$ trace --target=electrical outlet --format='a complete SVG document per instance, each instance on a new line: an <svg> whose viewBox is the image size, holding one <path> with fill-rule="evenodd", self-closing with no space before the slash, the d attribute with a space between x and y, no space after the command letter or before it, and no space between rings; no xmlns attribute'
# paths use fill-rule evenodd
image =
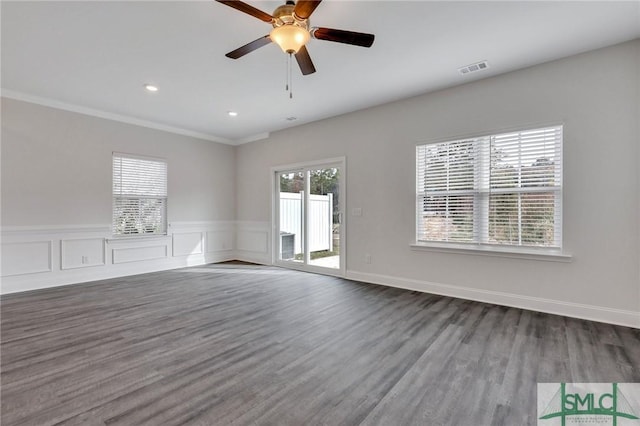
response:
<svg viewBox="0 0 640 426"><path fill-rule="evenodd" d="M356 208L352 208L352 216L362 216L362 208L358 207Z"/></svg>
<svg viewBox="0 0 640 426"><path fill-rule="evenodd" d="M370 264L372 263L372 259L370 254L366 254L365 257L365 262L366 264Z"/></svg>
<svg viewBox="0 0 640 426"><path fill-rule="evenodd" d="M87 264L89 261L88 256L82 256L82 264Z"/></svg>

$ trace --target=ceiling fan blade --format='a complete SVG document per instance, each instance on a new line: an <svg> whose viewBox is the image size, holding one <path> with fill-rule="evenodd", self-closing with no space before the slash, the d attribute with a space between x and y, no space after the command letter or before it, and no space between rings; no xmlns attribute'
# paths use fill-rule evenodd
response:
<svg viewBox="0 0 640 426"><path fill-rule="evenodd" d="M237 59L272 42L268 34L264 36L249 43L245 45L226 54L225 56L232 59Z"/></svg>
<svg viewBox="0 0 640 426"><path fill-rule="evenodd" d="M369 47L373 44L375 36L373 34L361 33L336 29L318 27L311 30L311 35L317 39L331 41L360 46L365 47Z"/></svg>
<svg viewBox="0 0 640 426"><path fill-rule="evenodd" d="M310 16L320 3L323 0L298 0L295 5L294 13L298 18L302 19L306 19Z"/></svg>
<svg viewBox="0 0 640 426"><path fill-rule="evenodd" d="M231 7L242 12L246 13L259 19L265 22L270 23L274 21L274 18L269 14L258 9L239 0L215 0L221 3Z"/></svg>
<svg viewBox="0 0 640 426"><path fill-rule="evenodd" d="M295 55L295 57L301 70L303 75L308 75L316 72L316 70L306 47L303 45Z"/></svg>

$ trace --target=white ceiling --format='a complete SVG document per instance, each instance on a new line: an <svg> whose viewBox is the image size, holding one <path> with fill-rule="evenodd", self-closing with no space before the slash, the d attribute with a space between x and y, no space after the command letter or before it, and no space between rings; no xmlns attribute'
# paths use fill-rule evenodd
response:
<svg viewBox="0 0 640 426"><path fill-rule="evenodd" d="M425 1L349 1L325 0L311 16L311 25L373 33L377 36L371 49L312 39L307 46L318 72L304 77L295 66L292 101L285 92L286 56L276 45L268 45L238 60L227 59L224 54L269 32L270 25L215 1L67 2L1 1L2 80L3 96L25 99L167 129L234 144L262 137L265 133L475 80L640 37L640 1L613 2ZM485 59L491 66L485 71L462 76L457 68ZM281 2L247 0L249 4L271 13ZM142 89L144 83L155 83L161 90L153 94ZM240 116L233 118L226 113L234 109Z"/></svg>

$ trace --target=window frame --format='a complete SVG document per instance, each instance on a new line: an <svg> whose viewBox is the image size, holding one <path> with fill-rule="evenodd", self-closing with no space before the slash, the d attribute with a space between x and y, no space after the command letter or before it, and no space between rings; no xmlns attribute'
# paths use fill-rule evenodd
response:
<svg viewBox="0 0 640 426"><path fill-rule="evenodd" d="M412 250L484 255L558 261L571 261L571 256L563 251L563 241L562 210L564 184L563 180L564 168L564 123L559 123L525 126L482 134L470 135L417 143L415 154L416 167L415 172L416 185L414 242L410 244ZM421 222L424 216L424 198L429 192L421 181L420 150L432 145L471 141L480 153L474 160L474 189L466 192L473 193L473 220L472 241L468 242L457 241L421 240ZM513 133L523 133L543 130L556 129L559 133L556 152L559 156L560 168L554 168L554 185L542 189L522 187L496 190L491 188L491 145L493 138ZM554 245L547 246L499 243L489 241L489 223L491 216L489 206L491 193L507 192L519 194L554 191ZM446 188L440 194L447 195L453 192ZM484 171L477 172L479 167L483 167ZM523 173L520 168L517 174ZM423 170L422 179L426 175ZM479 172L481 177L476 176Z"/></svg>
<svg viewBox="0 0 640 426"><path fill-rule="evenodd" d="M120 152L112 152L111 168L112 174L112 205L111 234L114 239L128 239L143 238L147 239L151 238L166 237L168 234L168 219L167 215L168 207L168 163L166 159L158 157ZM138 194L116 193L116 183L117 179L115 171L115 165L116 159L123 159L138 160L157 163L164 167L163 176L164 181L160 185L164 190L164 195L155 195L151 196ZM117 200L123 200L123 199L143 201L141 200L161 200L161 206L159 210L161 217L160 221L154 223L161 228L158 232L140 232L130 233L116 232L116 220L115 222ZM121 182L123 177L120 177Z"/></svg>

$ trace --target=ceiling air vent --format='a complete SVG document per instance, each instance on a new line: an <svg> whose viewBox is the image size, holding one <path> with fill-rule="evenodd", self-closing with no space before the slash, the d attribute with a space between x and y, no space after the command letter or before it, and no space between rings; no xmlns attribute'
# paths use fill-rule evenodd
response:
<svg viewBox="0 0 640 426"><path fill-rule="evenodd" d="M476 63L465 66L458 69L461 74L466 74L483 70L488 68L489 66L487 61L482 61Z"/></svg>

